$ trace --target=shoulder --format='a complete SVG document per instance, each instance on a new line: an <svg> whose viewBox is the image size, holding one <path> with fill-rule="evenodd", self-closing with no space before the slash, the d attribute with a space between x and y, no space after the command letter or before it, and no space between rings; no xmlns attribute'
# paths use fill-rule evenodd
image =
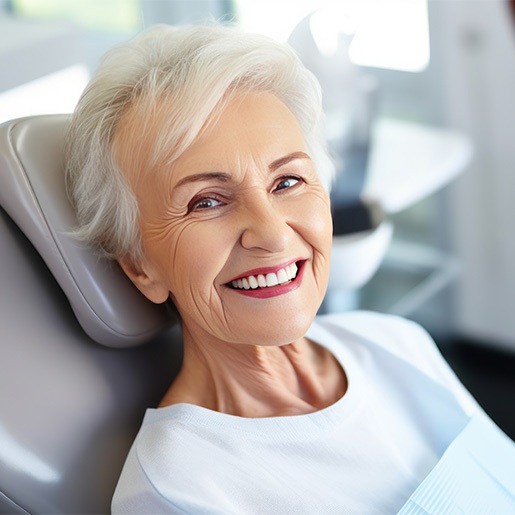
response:
<svg viewBox="0 0 515 515"><path fill-rule="evenodd" d="M347 333L359 338L361 342L373 350L379 348L411 364L433 378L438 380L441 374L441 370L446 364L432 337L421 325L410 320L394 315L365 311L355 311L321 317L320 322L322 326L334 332L339 330L342 338Z"/></svg>
<svg viewBox="0 0 515 515"><path fill-rule="evenodd" d="M161 513L183 513L182 510L160 494L146 472L140 461L138 454L138 443L142 440L141 429L126 459L111 502L111 514L118 514Z"/></svg>
<svg viewBox="0 0 515 515"><path fill-rule="evenodd" d="M147 410L145 418L126 460L112 500L112 513L189 513L193 511L189 498L191 478L195 476L195 471L202 470L202 462L208 455L203 447L203 439L188 429L187 416L182 414L180 409L171 406L156 410Z"/></svg>
<svg viewBox="0 0 515 515"><path fill-rule="evenodd" d="M356 311L337 314L324 315L317 318L313 330L321 334L330 334L343 344L351 338L368 347L372 353L377 353L381 350L393 355L412 366L446 389L450 390L465 411L469 414L476 413L481 410L471 395L464 387L442 355L435 342L428 332L419 324L399 316L365 311Z"/></svg>
<svg viewBox="0 0 515 515"><path fill-rule="evenodd" d="M418 324L410 320L398 316L367 311L355 311L343 313L325 315L317 318L315 323L323 329L343 339L347 335L352 335L382 348L393 354L406 359L418 361L423 357L434 352L436 348L434 341L426 330Z"/></svg>

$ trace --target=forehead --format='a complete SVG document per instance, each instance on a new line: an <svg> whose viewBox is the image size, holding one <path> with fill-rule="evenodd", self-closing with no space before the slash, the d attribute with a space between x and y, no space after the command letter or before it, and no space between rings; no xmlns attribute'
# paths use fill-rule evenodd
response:
<svg viewBox="0 0 515 515"><path fill-rule="evenodd" d="M246 163L240 161L250 160L268 165L273 161L290 153L305 150L304 138L298 122L287 106L271 93L250 93L231 100L186 151L176 160L174 168L185 166L192 168L225 165L244 166Z"/></svg>
<svg viewBox="0 0 515 515"><path fill-rule="evenodd" d="M305 150L304 138L298 121L284 103L271 93L263 92L252 92L238 95L226 103L224 107L211 118L197 137L179 157L169 164L163 158L157 168L167 176L167 180L180 180L185 173L198 173L210 170L231 171L226 168L241 168L250 158L253 162L268 166L273 161L290 153ZM118 163L134 187L142 180L146 181L151 177L162 176L150 165L154 160L156 149L155 142L173 129L166 109L162 110L156 109L153 116L141 121L142 113L137 112L129 113L117 133L115 149Z"/></svg>
<svg viewBox="0 0 515 515"><path fill-rule="evenodd" d="M228 132L244 136L255 130L263 130L267 132L283 132L286 127L296 133L300 133L300 127L295 117L284 103L273 94L266 92L251 92L236 96L227 102L223 107L209 122L206 128L197 139L197 143L204 144L209 140L214 140Z"/></svg>

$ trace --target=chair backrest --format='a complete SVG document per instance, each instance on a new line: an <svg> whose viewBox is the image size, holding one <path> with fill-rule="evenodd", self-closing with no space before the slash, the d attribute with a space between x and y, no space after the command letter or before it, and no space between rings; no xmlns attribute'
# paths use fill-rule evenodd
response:
<svg viewBox="0 0 515 515"><path fill-rule="evenodd" d="M62 160L63 138L70 117L58 115L27 118L0 125L0 513L108 513L112 493L128 450L138 429L146 407L156 405L181 365L180 330L173 325L174 313L166 307L153 305L138 292L114 263L103 260L68 236L75 219L64 191ZM112 347L133 347L122 350Z"/></svg>
<svg viewBox="0 0 515 515"><path fill-rule="evenodd" d="M75 224L75 214L65 192L62 153L65 133L69 122L69 115L52 115L20 119L3 125L0 129L0 204L31 241L47 264L66 295L79 321L87 333L99 343L114 347L135 345L147 340L162 330L173 321L173 313L165 306L157 306L148 301L140 294L115 263L102 259L68 235Z"/></svg>

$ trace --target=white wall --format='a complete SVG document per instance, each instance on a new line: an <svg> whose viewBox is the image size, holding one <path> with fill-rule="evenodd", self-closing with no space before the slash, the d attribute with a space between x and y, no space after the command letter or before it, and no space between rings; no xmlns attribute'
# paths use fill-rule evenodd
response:
<svg viewBox="0 0 515 515"><path fill-rule="evenodd" d="M509 11L508 3L500 0L447 0L430 2L433 59L439 66L442 101L442 121L467 133L473 140L475 147L475 159L468 171L448 192L449 238L450 247L461 260L463 268L462 277L456 289L453 314L454 328L458 333L508 347L515 351L515 22Z"/></svg>

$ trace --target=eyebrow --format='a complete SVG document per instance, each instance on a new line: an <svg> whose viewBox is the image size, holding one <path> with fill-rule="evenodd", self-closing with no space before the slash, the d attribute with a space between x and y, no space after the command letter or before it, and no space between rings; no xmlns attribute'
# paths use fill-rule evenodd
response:
<svg viewBox="0 0 515 515"><path fill-rule="evenodd" d="M220 182L227 182L231 179L230 175L222 172L204 172L202 173L194 174L184 177L178 181L175 187L178 187L188 183L198 182L212 180L216 180Z"/></svg>
<svg viewBox="0 0 515 515"><path fill-rule="evenodd" d="M269 166L269 170L272 172L276 170L294 160L299 159L310 159L309 155L302 151L298 151L290 154L286 156L280 158L272 162Z"/></svg>
<svg viewBox="0 0 515 515"><path fill-rule="evenodd" d="M221 182L226 182L230 181L231 177L228 173L213 171L215 172L205 172L189 175L179 180L175 187L178 187L188 183L200 182L205 181L213 180ZM309 155L302 151L298 151L275 160L268 166L270 172L274 171L296 159L310 159Z"/></svg>

